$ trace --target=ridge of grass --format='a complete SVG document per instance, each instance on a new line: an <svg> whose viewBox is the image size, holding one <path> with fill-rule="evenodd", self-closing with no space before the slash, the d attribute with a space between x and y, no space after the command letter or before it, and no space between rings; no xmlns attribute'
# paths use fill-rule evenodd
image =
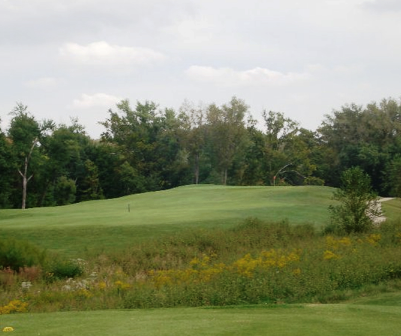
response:
<svg viewBox="0 0 401 336"><path fill-rule="evenodd" d="M319 226L327 222L329 216L327 208L331 202L332 188L311 186L297 187L241 187L206 185L191 185L163 191L132 195L116 199L83 202L67 206L18 210L0 210L0 238L4 239L11 236L17 239L31 241L39 246L74 256L79 256L87 250L118 250L145 240L173 234L187 228L228 228L236 225L248 217L256 217L265 221L279 221L287 218L291 223L298 224L307 222Z"/></svg>

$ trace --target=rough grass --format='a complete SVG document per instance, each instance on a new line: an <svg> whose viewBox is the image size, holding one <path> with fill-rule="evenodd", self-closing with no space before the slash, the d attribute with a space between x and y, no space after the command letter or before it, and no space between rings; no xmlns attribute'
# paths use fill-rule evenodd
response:
<svg viewBox="0 0 401 336"><path fill-rule="evenodd" d="M81 256L86 251L102 250L106 251L122 249L148 239L171 234L189 228L210 228L214 227L225 228L231 227L250 217L255 217L265 221L278 221L286 218L292 223L297 224L306 222L318 226L324 225L330 216L327 209L330 202L333 189L325 187L235 187L204 185L179 187L171 190L133 195L117 199L85 202L69 206L18 210L0 210L0 238L14 237L15 239L28 240L40 246L74 256Z"/></svg>
<svg viewBox="0 0 401 336"><path fill-rule="evenodd" d="M349 237L324 236L309 225L291 225L285 222L277 223L264 223L255 219L249 219L242 224L231 229L197 230L191 229L171 237L147 242L121 252L95 255L85 260L76 260L72 262L44 263L43 272L28 268L14 274L7 269L0 270L0 285L4 289L0 294L0 311L20 311L10 303L17 300L25 303L29 312L46 312L84 310L217 306L269 303L336 303L363 294L368 295L382 292L399 291L401 287L401 224L384 224L373 233ZM22 288L22 282L30 281L30 288ZM19 249L14 249L14 254L18 255ZM81 271L76 273L78 265Z"/></svg>
<svg viewBox="0 0 401 336"><path fill-rule="evenodd" d="M401 315L401 307L384 305L351 303L338 305L307 305L247 306L220 308L181 308L171 309L76 312L6 315L2 316L0 327L13 326L15 335L27 335L56 336L73 335L100 336L104 335L123 336L139 335L143 336L162 335L275 335L286 336L333 336L343 335L352 336L374 336L381 335L392 336L399 335Z"/></svg>

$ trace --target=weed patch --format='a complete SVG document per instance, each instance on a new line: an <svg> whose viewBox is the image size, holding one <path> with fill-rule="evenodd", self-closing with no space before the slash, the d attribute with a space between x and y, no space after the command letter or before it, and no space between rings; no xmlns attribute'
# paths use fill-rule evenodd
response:
<svg viewBox="0 0 401 336"><path fill-rule="evenodd" d="M374 291L391 291L401 284L401 227L400 223L386 224L369 234L361 234L344 237L320 234L309 225L290 225L286 222L266 223L253 219L249 219L232 229L191 230L163 239L149 241L121 252L97 255L88 260L76 259L67 261L55 258L56 262L48 264L42 273L28 268L18 273L10 269L3 269L0 273L5 291L0 294L0 301L5 307L12 299L26 302L28 311L92 310L114 308L144 308L247 305L251 304L280 305L291 303L326 303L342 301Z"/></svg>

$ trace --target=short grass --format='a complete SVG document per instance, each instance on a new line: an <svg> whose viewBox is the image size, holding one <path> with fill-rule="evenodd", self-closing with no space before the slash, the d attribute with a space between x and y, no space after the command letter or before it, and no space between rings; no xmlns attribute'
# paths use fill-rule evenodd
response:
<svg viewBox="0 0 401 336"><path fill-rule="evenodd" d="M14 328L14 335L27 335L56 336L73 335L100 336L104 335L123 336L139 335L143 336L162 335L275 335L286 336L333 336L343 335L352 336L374 336L381 335L392 336L399 335L401 324L401 305L392 306L357 302L345 304L311 305L242 306L219 308L184 308L144 310L118 310L83 312L68 312L37 314L27 314L5 315L1 318L0 327L10 326Z"/></svg>
<svg viewBox="0 0 401 336"><path fill-rule="evenodd" d="M13 237L17 239L28 240L40 246L72 255L79 256L87 250L117 250L150 238L157 238L165 234L169 235L182 229L198 227L207 228L218 227L222 228L231 227L250 217L256 217L262 220L275 221L286 219L295 224L308 222L317 226L324 225L329 218L328 205L333 202L331 198L333 189L325 187L236 187L205 185L179 187L171 190L133 195L117 199L85 202L69 206L20 210L0 210L0 238Z"/></svg>
<svg viewBox="0 0 401 336"><path fill-rule="evenodd" d="M401 220L401 200L399 199L392 199L394 200L387 201L382 203L382 208L386 217L391 220Z"/></svg>
<svg viewBox="0 0 401 336"><path fill-rule="evenodd" d="M354 304L365 305L388 306L401 307L401 292L394 292L392 293L383 293L375 295L367 296L359 298L353 301Z"/></svg>

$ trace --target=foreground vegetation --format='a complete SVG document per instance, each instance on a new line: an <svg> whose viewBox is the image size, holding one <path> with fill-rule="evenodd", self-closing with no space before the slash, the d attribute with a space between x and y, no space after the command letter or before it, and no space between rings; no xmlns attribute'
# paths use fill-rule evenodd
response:
<svg viewBox="0 0 401 336"><path fill-rule="evenodd" d="M2 311L6 313L27 311L36 312L75 310L89 310L117 308L148 308L202 306L218 306L265 303L269 304L306 302L315 303L337 302L369 290L374 286L383 286L384 290L401 288L399 280L401 276L401 222L383 224L372 233L346 237L324 236L310 225L300 225L292 226L285 222L277 223L264 223L254 219L248 219L242 224L230 229L216 229L212 230L196 229L185 231L170 237L146 242L118 252L97 255L87 260L79 259L70 260L49 258L40 257L28 267L19 267L19 273L13 272L12 267L3 269L0 273ZM14 243L8 250L14 261L28 251L31 257L33 250Z"/></svg>

